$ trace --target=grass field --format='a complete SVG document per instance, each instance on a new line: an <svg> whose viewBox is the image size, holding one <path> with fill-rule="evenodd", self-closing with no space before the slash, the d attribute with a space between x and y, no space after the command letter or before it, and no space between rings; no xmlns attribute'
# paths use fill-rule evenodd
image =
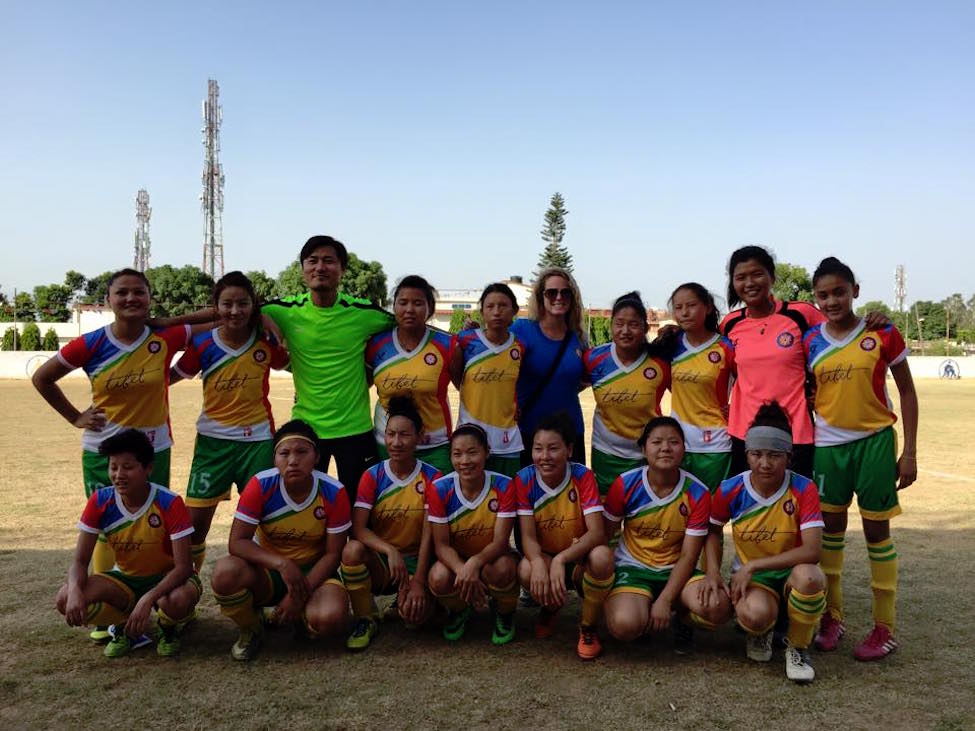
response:
<svg viewBox="0 0 975 731"><path fill-rule="evenodd" d="M579 602L569 605L552 640L536 641L531 632L535 610L519 611L517 641L501 649L490 645L488 618L480 616L457 647L446 647L436 627L408 633L399 622L386 622L368 653L349 655L339 640L301 646L284 630L271 634L260 658L246 666L229 658L235 628L220 616L207 585L198 620L187 631L181 659L165 662L148 649L108 662L80 630L67 627L53 607L53 597L65 574L83 501L80 477L80 434L49 409L26 381L0 381L0 577L0 727L5 728L290 728L455 727L620 728L975 728L975 587L970 572L975 554L975 458L969 440L975 420L975 381L921 381L920 481L901 495L904 513L894 524L894 538L901 560L899 631L903 649L881 664L863 665L851 659L852 646L869 628L870 598L864 541L858 527L849 533L846 563L847 639L836 654L813 654L818 680L810 687L795 686L785 678L780 653L767 665L750 664L744 657L743 638L730 627L697 635L695 653L676 656L669 635L645 639L628 646L607 640L605 656L591 665L578 662L573 654ZM172 463L173 489L184 492L200 400L200 382L180 383L171 392L175 444ZM212 529L204 585L213 561L223 553L233 507L228 502L220 506ZM279 424L288 417L292 392L289 380L273 380L272 401ZM68 380L64 388L76 404L88 403L87 382Z"/></svg>

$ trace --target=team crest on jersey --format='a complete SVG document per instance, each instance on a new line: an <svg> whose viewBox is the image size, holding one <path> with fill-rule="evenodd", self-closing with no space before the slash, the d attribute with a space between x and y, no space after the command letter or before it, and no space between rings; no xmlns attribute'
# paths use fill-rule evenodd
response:
<svg viewBox="0 0 975 731"><path fill-rule="evenodd" d="M152 341L147 345L147 349L149 352L154 354L159 352L161 348L161 344L157 341Z"/></svg>
<svg viewBox="0 0 975 731"><path fill-rule="evenodd" d="M265 361L267 356L264 350L256 350L253 355L255 361L259 363Z"/></svg>
<svg viewBox="0 0 975 731"><path fill-rule="evenodd" d="M499 508L499 504L497 498L492 498L489 502L488 507L491 513L497 513Z"/></svg>
<svg viewBox="0 0 975 731"><path fill-rule="evenodd" d="M315 508L313 512L314 516L317 520L323 520L325 517L325 511L323 506L320 505Z"/></svg>
<svg viewBox="0 0 975 731"><path fill-rule="evenodd" d="M162 523L161 518L157 513L151 513L148 518L148 523L151 527L156 528L160 527Z"/></svg>
<svg viewBox="0 0 975 731"><path fill-rule="evenodd" d="M865 351L871 351L876 348L877 343L875 338L869 336L860 341L860 345L861 349Z"/></svg>
<svg viewBox="0 0 975 731"><path fill-rule="evenodd" d="M687 506L686 503L681 503L679 506L679 511L682 516L686 517L689 515L689 511Z"/></svg>
<svg viewBox="0 0 975 731"><path fill-rule="evenodd" d="M577 501L578 497L577 493L575 488L571 488L567 496L571 503L575 503Z"/></svg>
<svg viewBox="0 0 975 731"><path fill-rule="evenodd" d="M783 509L786 514L791 515L795 512L795 504L791 499L786 501L783 505Z"/></svg>
<svg viewBox="0 0 975 731"><path fill-rule="evenodd" d="M417 493L422 495L424 492L424 484L422 480L415 483L414 488Z"/></svg>
<svg viewBox="0 0 975 731"><path fill-rule="evenodd" d="M427 365L434 366L437 362L437 357L434 353L429 353L424 356L424 361Z"/></svg>
<svg viewBox="0 0 975 731"><path fill-rule="evenodd" d="M643 376L648 380L652 380L656 378L658 374L657 370L653 367L647 367L643 372Z"/></svg>
<svg viewBox="0 0 975 731"><path fill-rule="evenodd" d="M520 353L518 349L513 349L510 351L510 355L511 359L516 361L520 359Z"/></svg>
<svg viewBox="0 0 975 731"><path fill-rule="evenodd" d="M777 345L782 348L787 348L792 346L795 341L795 337L792 333L788 332L782 332L777 336L776 341Z"/></svg>
<svg viewBox="0 0 975 731"><path fill-rule="evenodd" d="M708 359L711 363L718 364L721 360L721 356L719 352L715 351L711 351L708 355Z"/></svg>

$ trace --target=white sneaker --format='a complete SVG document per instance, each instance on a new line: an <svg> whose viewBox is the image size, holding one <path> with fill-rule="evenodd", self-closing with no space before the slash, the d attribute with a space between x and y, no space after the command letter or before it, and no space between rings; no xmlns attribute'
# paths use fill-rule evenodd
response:
<svg viewBox="0 0 975 731"><path fill-rule="evenodd" d="M808 683L813 681L815 677L815 672L808 653L806 649L795 648L791 646L786 646L785 653L786 675L791 680L798 683Z"/></svg>
<svg viewBox="0 0 975 731"><path fill-rule="evenodd" d="M769 662L772 657L772 649L773 633L770 631L760 635L749 634L746 641L746 655L750 660L758 662Z"/></svg>

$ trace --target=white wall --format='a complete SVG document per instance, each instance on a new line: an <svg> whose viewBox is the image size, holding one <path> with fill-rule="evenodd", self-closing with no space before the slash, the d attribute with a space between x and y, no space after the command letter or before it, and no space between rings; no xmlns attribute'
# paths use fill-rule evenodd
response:
<svg viewBox="0 0 975 731"><path fill-rule="evenodd" d="M26 380L30 378L38 367L55 353L49 352L24 351L12 352L0 351L0 379L21 379ZM291 378L291 373L286 371L279 371L271 370L271 377ZM67 378L83 378L87 377L82 369L77 369L68 374ZM173 359L174 364L179 358L181 353L177 353Z"/></svg>

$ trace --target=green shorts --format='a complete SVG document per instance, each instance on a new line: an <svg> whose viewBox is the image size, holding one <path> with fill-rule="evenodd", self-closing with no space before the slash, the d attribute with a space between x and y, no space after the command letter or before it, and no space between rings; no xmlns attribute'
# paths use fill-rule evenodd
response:
<svg viewBox="0 0 975 731"><path fill-rule="evenodd" d="M610 595L622 593L632 593L641 595L651 599L656 599L665 587L671 575L671 569L655 570L624 564L617 564L615 570L615 579ZM702 571L695 569L687 583L699 580L704 576Z"/></svg>
<svg viewBox="0 0 975 731"><path fill-rule="evenodd" d="M83 475L86 497L90 497L95 490L112 484L108 472L109 458L96 452L82 451L82 463ZM155 452L150 481L168 488L170 479L170 460L171 448L166 449Z"/></svg>
<svg viewBox="0 0 975 731"><path fill-rule="evenodd" d="M385 571L385 583L379 594L392 594L397 592L397 587L391 583L388 560L386 554L379 552L374 552ZM410 577L414 576L416 572L418 561L418 556L401 555L405 564Z"/></svg>
<svg viewBox="0 0 975 731"><path fill-rule="evenodd" d="M139 600L161 582L165 575L135 576L125 574L119 570L113 569L108 572L100 573L94 575L108 580L120 587L128 596L128 604L124 611L127 613L132 611ZM192 584L196 590L198 598L202 595L202 585L197 574L193 573L186 582Z"/></svg>
<svg viewBox="0 0 975 731"><path fill-rule="evenodd" d="M814 475L819 488L822 512L846 512L856 494L859 511L864 518L880 521L887 520L901 513L896 488L898 476L894 428L889 427L866 438L845 444L826 447L816 447L814 455Z"/></svg>
<svg viewBox="0 0 975 731"><path fill-rule="evenodd" d="M259 598L255 596L254 601L254 606L276 606L288 593L287 585L278 571L273 569L263 568L265 574L270 585L270 593L268 596ZM310 564L298 566L302 573L307 576L317 561ZM342 582L337 575L326 580L323 585L331 583L343 586Z"/></svg>
<svg viewBox="0 0 975 731"><path fill-rule="evenodd" d="M450 447L448 443L427 449L418 448L415 453L416 458L435 467L445 475L453 471L453 469L450 459ZM377 449L380 460L388 459L389 454L384 445L377 443Z"/></svg>
<svg viewBox="0 0 975 731"><path fill-rule="evenodd" d="M492 454L488 459L486 465L486 470L495 472L511 478L513 478L521 468L520 453L516 453L512 455L496 455Z"/></svg>
<svg viewBox="0 0 975 731"><path fill-rule="evenodd" d="M196 508L214 506L224 500L230 500L231 485L236 485L238 493L242 492L250 478L254 475L273 466L273 453L272 440L245 442L215 438L197 434L185 501L187 507Z"/></svg>
<svg viewBox="0 0 975 731"><path fill-rule="evenodd" d="M787 569L756 571L752 576L750 585L756 585L774 595L777 599L784 597L786 583L792 571L792 567Z"/></svg>
<svg viewBox="0 0 975 731"><path fill-rule="evenodd" d="M731 452L694 453L686 452L681 467L694 476L714 493L722 481L727 478L731 462Z"/></svg>
<svg viewBox="0 0 975 731"><path fill-rule="evenodd" d="M595 475L600 495L605 496L615 479L625 472L646 464L645 459L630 459L607 454L592 447L591 454L591 468Z"/></svg>

